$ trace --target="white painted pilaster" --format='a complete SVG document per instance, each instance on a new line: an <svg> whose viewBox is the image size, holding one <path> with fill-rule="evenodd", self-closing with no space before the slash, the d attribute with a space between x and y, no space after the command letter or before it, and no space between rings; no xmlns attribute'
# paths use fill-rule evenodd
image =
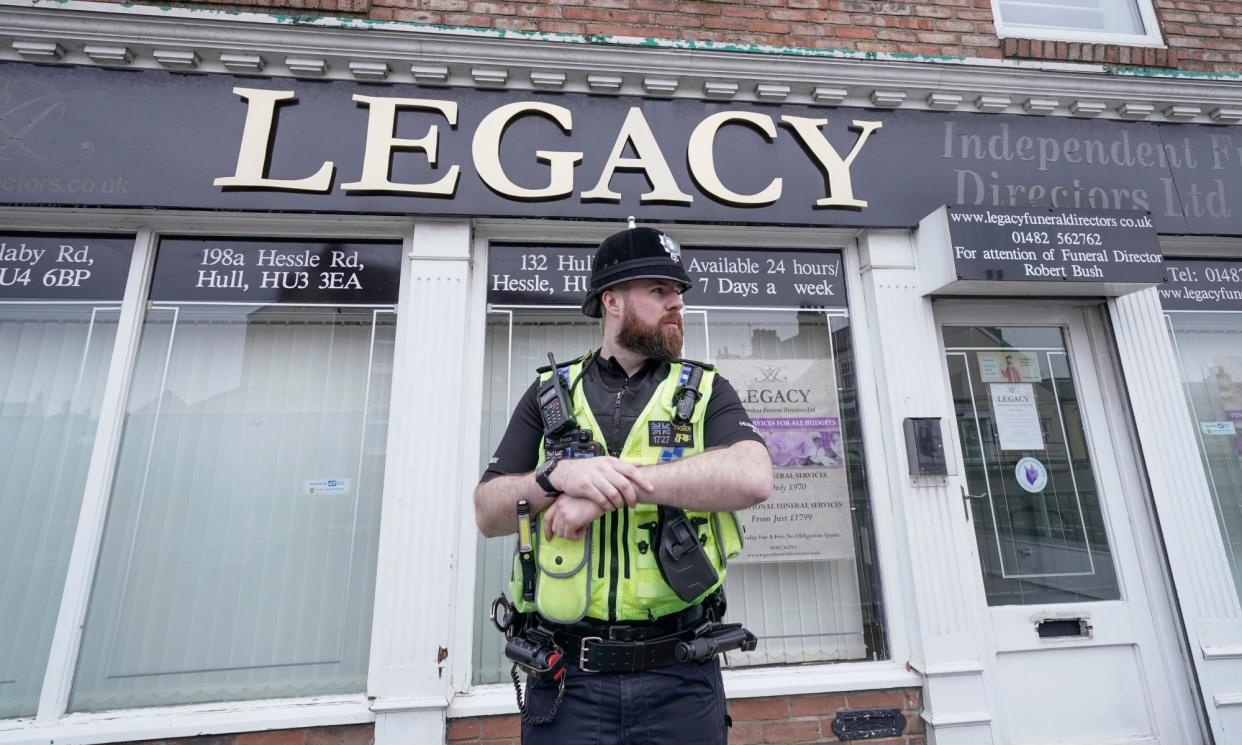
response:
<svg viewBox="0 0 1242 745"><path fill-rule="evenodd" d="M459 447L457 423L471 402L465 401L461 365L470 298L468 287L471 230L468 222L420 222L406 241L406 259L401 278L383 504L368 687L376 718L375 745L444 742L446 710L451 693L450 666L454 655L465 657L466 650L450 650L461 500L470 492L456 465Z"/></svg>
<svg viewBox="0 0 1242 745"><path fill-rule="evenodd" d="M1242 742L1242 614L1215 514L1212 497L1196 443L1197 435L1190 417L1175 354L1159 302L1156 288L1110 300L1109 306L1136 429L1142 447L1146 469L1193 660L1212 732L1217 744Z"/></svg>
<svg viewBox="0 0 1242 745"><path fill-rule="evenodd" d="M912 666L924 676L924 715L931 743L938 745L989 745L993 742L983 666L986 634L981 609L986 608L974 548L974 539L956 477L914 480L908 473L904 443L900 435L905 417L940 417L944 425L945 446L953 472L958 470L953 431L954 412L931 303L922 293L914 242L908 232L870 231L860 242L869 338L882 417L877 427L898 436L886 438L884 463L891 486L899 541L906 546L898 570L905 578L904 586L913 603Z"/></svg>

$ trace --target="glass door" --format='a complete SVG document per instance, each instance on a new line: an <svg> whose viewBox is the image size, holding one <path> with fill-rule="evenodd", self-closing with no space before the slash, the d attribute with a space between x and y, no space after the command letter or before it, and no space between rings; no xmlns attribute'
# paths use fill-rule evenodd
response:
<svg viewBox="0 0 1242 745"><path fill-rule="evenodd" d="M1012 304L1001 306L965 302L939 305L936 310L955 422L965 516L973 524L983 590L990 653L984 663L994 701L994 725L1000 742L1023 743L1106 741L1177 743L1192 741L1195 726L1191 682L1179 662L1170 595L1159 575L1145 577L1145 567L1159 567L1160 558L1138 468L1141 461L1126 427L1125 400L1113 371L1110 340L1101 308Z"/></svg>
<svg viewBox="0 0 1242 745"><path fill-rule="evenodd" d="M1078 391L1070 368L1063 327L944 326L942 330L959 437L963 450L967 493L975 498L972 514L988 605L1020 605L1120 599L1120 592L1100 504L1100 497L1084 429Z"/></svg>

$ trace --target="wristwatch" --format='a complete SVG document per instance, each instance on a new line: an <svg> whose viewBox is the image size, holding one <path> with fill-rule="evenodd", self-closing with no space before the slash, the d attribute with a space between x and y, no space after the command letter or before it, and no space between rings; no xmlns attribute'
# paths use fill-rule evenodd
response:
<svg viewBox="0 0 1242 745"><path fill-rule="evenodd" d="M535 479L537 483L545 492L549 496L555 497L563 493L554 486L550 480L550 475L560 461L559 456L553 456L544 461L534 473Z"/></svg>

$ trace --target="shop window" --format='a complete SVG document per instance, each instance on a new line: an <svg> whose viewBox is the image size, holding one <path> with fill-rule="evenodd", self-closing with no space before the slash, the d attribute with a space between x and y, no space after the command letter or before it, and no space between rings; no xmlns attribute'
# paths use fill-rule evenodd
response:
<svg viewBox="0 0 1242 745"><path fill-rule="evenodd" d="M1214 501L1217 518L1236 587L1242 599L1242 313L1234 310L1218 312L1205 311L1171 312L1166 315L1178 356L1189 407L1198 435L1198 441ZM1179 262L1180 266L1193 266L1198 275L1209 274L1226 262ZM1222 292L1222 285L1230 283L1228 278L1213 282L1210 278L1205 285L1212 287L1211 292ZM1238 267L1224 269L1238 277Z"/></svg>
<svg viewBox="0 0 1242 745"><path fill-rule="evenodd" d="M193 239L165 239L160 242L128 400L107 520L70 705L73 711L365 691L393 354L400 244Z"/></svg>
<svg viewBox="0 0 1242 745"><path fill-rule="evenodd" d="M132 248L132 238L0 234L0 545L0 718L35 715L53 636L99 416L99 410Z"/></svg>
<svg viewBox="0 0 1242 745"><path fill-rule="evenodd" d="M1150 0L993 0L998 35L1002 37L1023 37L1099 43L1140 44L1160 44L1157 20Z"/></svg>
<svg viewBox="0 0 1242 745"><path fill-rule="evenodd" d="M712 362L740 393L756 425L765 433L775 465L775 489L767 504L743 513L747 544L743 556L729 563L726 585L730 621L742 622L762 639L756 652L728 654L726 666L883 659L887 657L881 591L854 378L850 326L839 252L687 248L681 253L696 287L686 295L684 357ZM599 321L582 316L579 307L591 247L492 245L489 260L490 299L487 327L481 452L486 462L503 434L513 408L550 352L559 360L575 357L600 346ZM514 538L479 539L475 604L483 609L508 582ZM502 639L482 613L475 630L474 683L507 682L510 668L502 653ZM549 285L519 282L541 273ZM535 288L529 295L504 289L523 287Z"/></svg>

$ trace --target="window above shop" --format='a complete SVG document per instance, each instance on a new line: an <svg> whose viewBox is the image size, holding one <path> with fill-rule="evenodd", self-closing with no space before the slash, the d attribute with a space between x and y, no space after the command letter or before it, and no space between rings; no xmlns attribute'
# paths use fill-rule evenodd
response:
<svg viewBox="0 0 1242 745"><path fill-rule="evenodd" d="M1152 0L992 0L998 37L1004 38L1013 37L1078 42L1147 46L1163 45Z"/></svg>

